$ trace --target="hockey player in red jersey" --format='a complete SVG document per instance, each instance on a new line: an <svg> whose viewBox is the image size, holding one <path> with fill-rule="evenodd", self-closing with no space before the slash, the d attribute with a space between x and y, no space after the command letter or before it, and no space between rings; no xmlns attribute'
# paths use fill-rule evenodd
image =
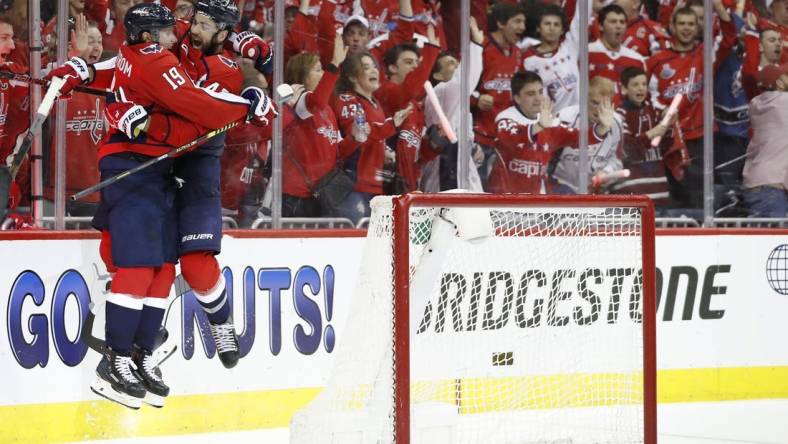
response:
<svg viewBox="0 0 788 444"><path fill-rule="evenodd" d="M172 160L165 160L102 189L101 207L93 221L96 228L108 231L111 242L111 261L117 269L106 305L106 343L108 347L97 369L98 379L91 388L98 394L132 408L139 408L142 400L160 407L169 392L150 354L164 314L164 305L174 279L174 265L177 259L176 243L177 229L173 208L174 184L171 174ZM175 56L167 50L176 40L173 30L175 20L170 11L159 4L145 4L133 6L126 15L127 42L116 59L112 78L76 58L49 74L66 79L62 92L67 94L75 85L93 80L133 94L137 104L124 109L108 106L108 119L112 128L99 153L99 165L103 177L108 177L129 169L150 158L172 150L171 146L148 137L140 131L146 127L149 134L168 134L171 124L183 119L204 127L214 129L253 114L253 122L267 124L271 114L270 102L253 91L248 97L255 99L252 103L236 95L196 87L189 76L181 69ZM147 110L164 114L164 119L148 119Z"/></svg>
<svg viewBox="0 0 788 444"><path fill-rule="evenodd" d="M548 164L555 153L568 146L577 148L579 141L579 133L577 129L561 125L554 116L549 98L544 97L542 80L536 73L526 71L516 73L512 79L513 105L500 113L496 118L497 130L497 147L498 155L490 177L489 191L495 193L517 193L546 194L550 191L546 183ZM600 125L589 129L589 139L593 144L601 141L597 135L603 136L609 129Z"/></svg>
<svg viewBox="0 0 788 444"><path fill-rule="evenodd" d="M225 134L213 138L196 149L176 159L174 163L174 175L184 181L176 192L176 206L178 222L178 253L182 274L207 316L219 357L225 367L233 368L241 357L226 291L225 281L215 256L220 253L222 232L220 183L221 177L221 165L220 158L223 153ZM198 0L195 5L195 11L188 34L180 39L179 53L190 52L189 56L181 54L182 64L196 63L194 77L198 85L213 91L239 94L243 83L243 77L237 64L223 55L223 48L232 28L241 17L232 0ZM189 58L195 54L201 57L196 60Z"/></svg>

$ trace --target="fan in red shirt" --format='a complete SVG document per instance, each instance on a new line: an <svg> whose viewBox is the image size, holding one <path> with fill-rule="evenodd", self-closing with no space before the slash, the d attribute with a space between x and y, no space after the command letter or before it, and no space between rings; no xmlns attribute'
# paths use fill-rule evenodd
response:
<svg viewBox="0 0 788 444"><path fill-rule="evenodd" d="M616 4L622 7L626 14L628 19L627 28L624 34L623 45L632 49L639 53L642 57L647 58L657 52L668 47L670 41L670 37L664 26L658 22L650 19L642 12L642 0L616 0Z"/></svg>
<svg viewBox="0 0 788 444"><path fill-rule="evenodd" d="M507 3L495 3L488 15L488 26L490 31L490 39L483 51L483 69L478 87L471 100L474 111L474 129L476 142L480 144L486 157L478 172L484 185L487 181L494 161L494 143L496 135L495 117L511 104L511 78L520 69L521 53L516 45L525 30L525 13L520 6Z"/></svg>
<svg viewBox="0 0 788 444"><path fill-rule="evenodd" d="M652 107L648 101L647 77L645 72L638 68L628 68L622 74L621 83L623 87L624 100L616 112L624 118L624 139L620 156L624 167L630 170L630 176L612 185L610 191L614 194L637 194L648 195L660 208L671 205L667 175L670 174L674 181L681 181L683 177L683 169L690 161L675 115L673 121L668 125L662 125L660 113ZM657 137L661 137L660 145L652 147L652 140Z"/></svg>
<svg viewBox="0 0 788 444"><path fill-rule="evenodd" d="M423 104L425 93L423 85L427 81L440 50L432 26L429 31L431 43L424 46L421 53L414 44L408 43L398 45L388 51L384 58L388 79L381 81L381 87L374 93L387 115L393 115L399 110L410 106L413 110L402 125L397 137L395 150L396 156L396 172L403 180L404 188L396 185L398 181L393 182L394 186L389 189L389 194L399 194L416 189L420 173L417 162L422 139L426 131Z"/></svg>
<svg viewBox="0 0 788 444"><path fill-rule="evenodd" d="M11 162L20 137L25 133L29 125L29 114L28 85L22 82L0 78L0 161L7 163ZM9 71L13 73L24 73L24 68L6 59L15 48L13 28L11 24L0 19L0 71ZM14 182L19 186L11 185L22 192L12 194L8 208L14 208L20 204L20 198L29 201L30 187L27 161L24 162Z"/></svg>
<svg viewBox="0 0 788 444"><path fill-rule="evenodd" d="M134 5L144 2L141 0L111 0L110 14L107 17L104 27L104 36L103 43L105 51L116 52L124 42L126 37L126 32L124 24L124 19L128 10Z"/></svg>
<svg viewBox="0 0 788 444"><path fill-rule="evenodd" d="M316 53L302 53L290 59L286 68L285 81L290 84L303 85L304 93L295 98L294 109L296 119L288 128L284 136L283 175L283 217L308 217L331 216L344 217L341 208L321 208L320 203L314 196L316 184L335 168L341 160L351 154L360 144L351 134L343 138L340 132L336 115L329 103L339 74L338 67L345 59L347 48L343 45L341 37L337 34L332 62L324 69Z"/></svg>
<svg viewBox="0 0 788 444"><path fill-rule="evenodd" d="M703 202L703 44L698 42L698 38L700 30L698 16L692 7L683 7L676 10L671 23L671 32L674 37L671 48L661 51L653 56L648 61L649 84L655 106L659 109L668 106L677 94L682 94L683 98L678 110L679 121L692 162L687 168L682 183L671 182L671 194L681 208L702 208ZM715 65L726 58L721 55L731 49L736 40L736 36L732 21L722 5L721 0L715 0L714 5L717 12L729 19L720 21L723 39L717 49Z"/></svg>
<svg viewBox="0 0 788 444"><path fill-rule="evenodd" d="M552 111L552 103L544 95L542 79L535 72L525 71L514 75L512 82L513 105L501 112L496 118L498 155L491 174L489 184L489 191L496 193L517 193L546 194L548 190L546 181L548 165L555 152L560 151L567 147L577 148L579 141L579 133L577 129L559 125ZM611 128L589 128L589 143L596 143L601 141L598 136L604 136Z"/></svg>
<svg viewBox="0 0 788 444"><path fill-rule="evenodd" d="M616 86L616 93L621 91L619 80L622 72L629 67L645 69L645 63L643 57L635 51L623 45L622 41L627 23L626 14L622 8L614 3L601 9L598 15L598 21L601 32L601 37L589 45L589 77L601 76L612 80Z"/></svg>
<svg viewBox="0 0 788 444"><path fill-rule="evenodd" d="M339 126L344 137L352 137L355 126L368 126L368 133L364 142L345 160L345 169L350 171L355 179L354 191L359 192L358 200L349 206L356 213L345 215L355 222L370 214L369 201L376 195L383 194L383 182L387 175L383 163L394 163L394 154L386 145L386 139L394 136L411 111L411 107L396 111L392 117L388 117L384 111L382 106L374 97L374 93L380 86L379 69L372 55L368 53L356 53L348 56L341 66L341 72L336 89L338 95L334 101L333 108L339 120Z"/></svg>
<svg viewBox="0 0 788 444"><path fill-rule="evenodd" d="M104 97L79 93L75 93L66 103L65 154L65 189L67 197L99 181L98 167L95 161L97 151L106 133L103 115L105 104ZM74 41L81 46L73 49L73 55L81 58L90 64L99 62L103 49L101 32L95 23L88 24L81 14L77 19ZM44 189L44 198L54 202L56 169L55 125L50 125L51 137L48 174ZM67 201L67 210L70 216L92 216L99 199L98 192L76 202Z"/></svg>

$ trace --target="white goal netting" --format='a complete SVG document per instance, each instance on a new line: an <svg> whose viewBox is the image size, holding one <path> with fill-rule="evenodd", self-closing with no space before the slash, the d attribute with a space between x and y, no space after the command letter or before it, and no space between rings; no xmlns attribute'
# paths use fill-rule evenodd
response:
<svg viewBox="0 0 788 444"><path fill-rule="evenodd" d="M393 364L393 248L408 248L410 271L410 347L411 441L418 443L635 443L644 441L643 325L642 320L642 236L640 207L537 207L443 208L419 206L410 209L408 242L394 242L391 197L375 199L350 316L335 355L335 365L326 387L314 401L295 415L291 423L291 443L394 443L394 386L397 380Z"/></svg>

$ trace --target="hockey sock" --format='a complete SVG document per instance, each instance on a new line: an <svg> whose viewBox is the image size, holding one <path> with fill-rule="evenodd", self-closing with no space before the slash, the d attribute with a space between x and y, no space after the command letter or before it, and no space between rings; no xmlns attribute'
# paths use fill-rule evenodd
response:
<svg viewBox="0 0 788 444"><path fill-rule="evenodd" d="M122 294L113 292L108 294L105 309L106 318L105 333L105 339L107 346L120 355L126 356L130 356L134 340L134 337L139 325L142 312L143 304L142 299L129 294Z"/></svg>
<svg viewBox="0 0 788 444"><path fill-rule="evenodd" d="M226 322L230 315L230 305L227 299L224 276L220 274L219 279L212 289L206 292L200 292L193 289L193 293L205 312L209 321L213 324L221 324Z"/></svg>
<svg viewBox="0 0 788 444"><path fill-rule="evenodd" d="M148 352L152 352L165 314L167 305L169 301L163 298L156 298L148 297L143 300L142 309L139 322L134 339L134 344Z"/></svg>
<svg viewBox="0 0 788 444"><path fill-rule="evenodd" d="M148 293L148 297L144 298L141 319L135 337L134 342L137 346L150 352L152 352L169 302L168 298L171 286L175 278L175 268L174 264L166 263L160 267L156 268Z"/></svg>

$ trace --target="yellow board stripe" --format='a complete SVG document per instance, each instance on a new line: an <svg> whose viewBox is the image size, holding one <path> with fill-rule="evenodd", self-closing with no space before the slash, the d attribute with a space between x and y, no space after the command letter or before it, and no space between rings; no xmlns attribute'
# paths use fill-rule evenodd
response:
<svg viewBox="0 0 788 444"><path fill-rule="evenodd" d="M287 427L292 415L320 393L320 388L296 389L181 396L169 397L165 409L156 409L145 406L140 411L133 411L107 401L91 401L51 404L0 406L0 443L43 443L118 438L191 434ZM748 367L662 370L658 374L658 399L660 403L697 402L788 398L788 366L780 367ZM565 405L544 403L545 387L560 391L574 391L630 383L633 375L609 374L559 375L522 378L474 379L441 382L428 398L450 402L461 392L461 413L476 413L504 408L496 404L473 402L466 396L463 401L462 393L493 390L517 400L517 408L550 408Z"/></svg>

